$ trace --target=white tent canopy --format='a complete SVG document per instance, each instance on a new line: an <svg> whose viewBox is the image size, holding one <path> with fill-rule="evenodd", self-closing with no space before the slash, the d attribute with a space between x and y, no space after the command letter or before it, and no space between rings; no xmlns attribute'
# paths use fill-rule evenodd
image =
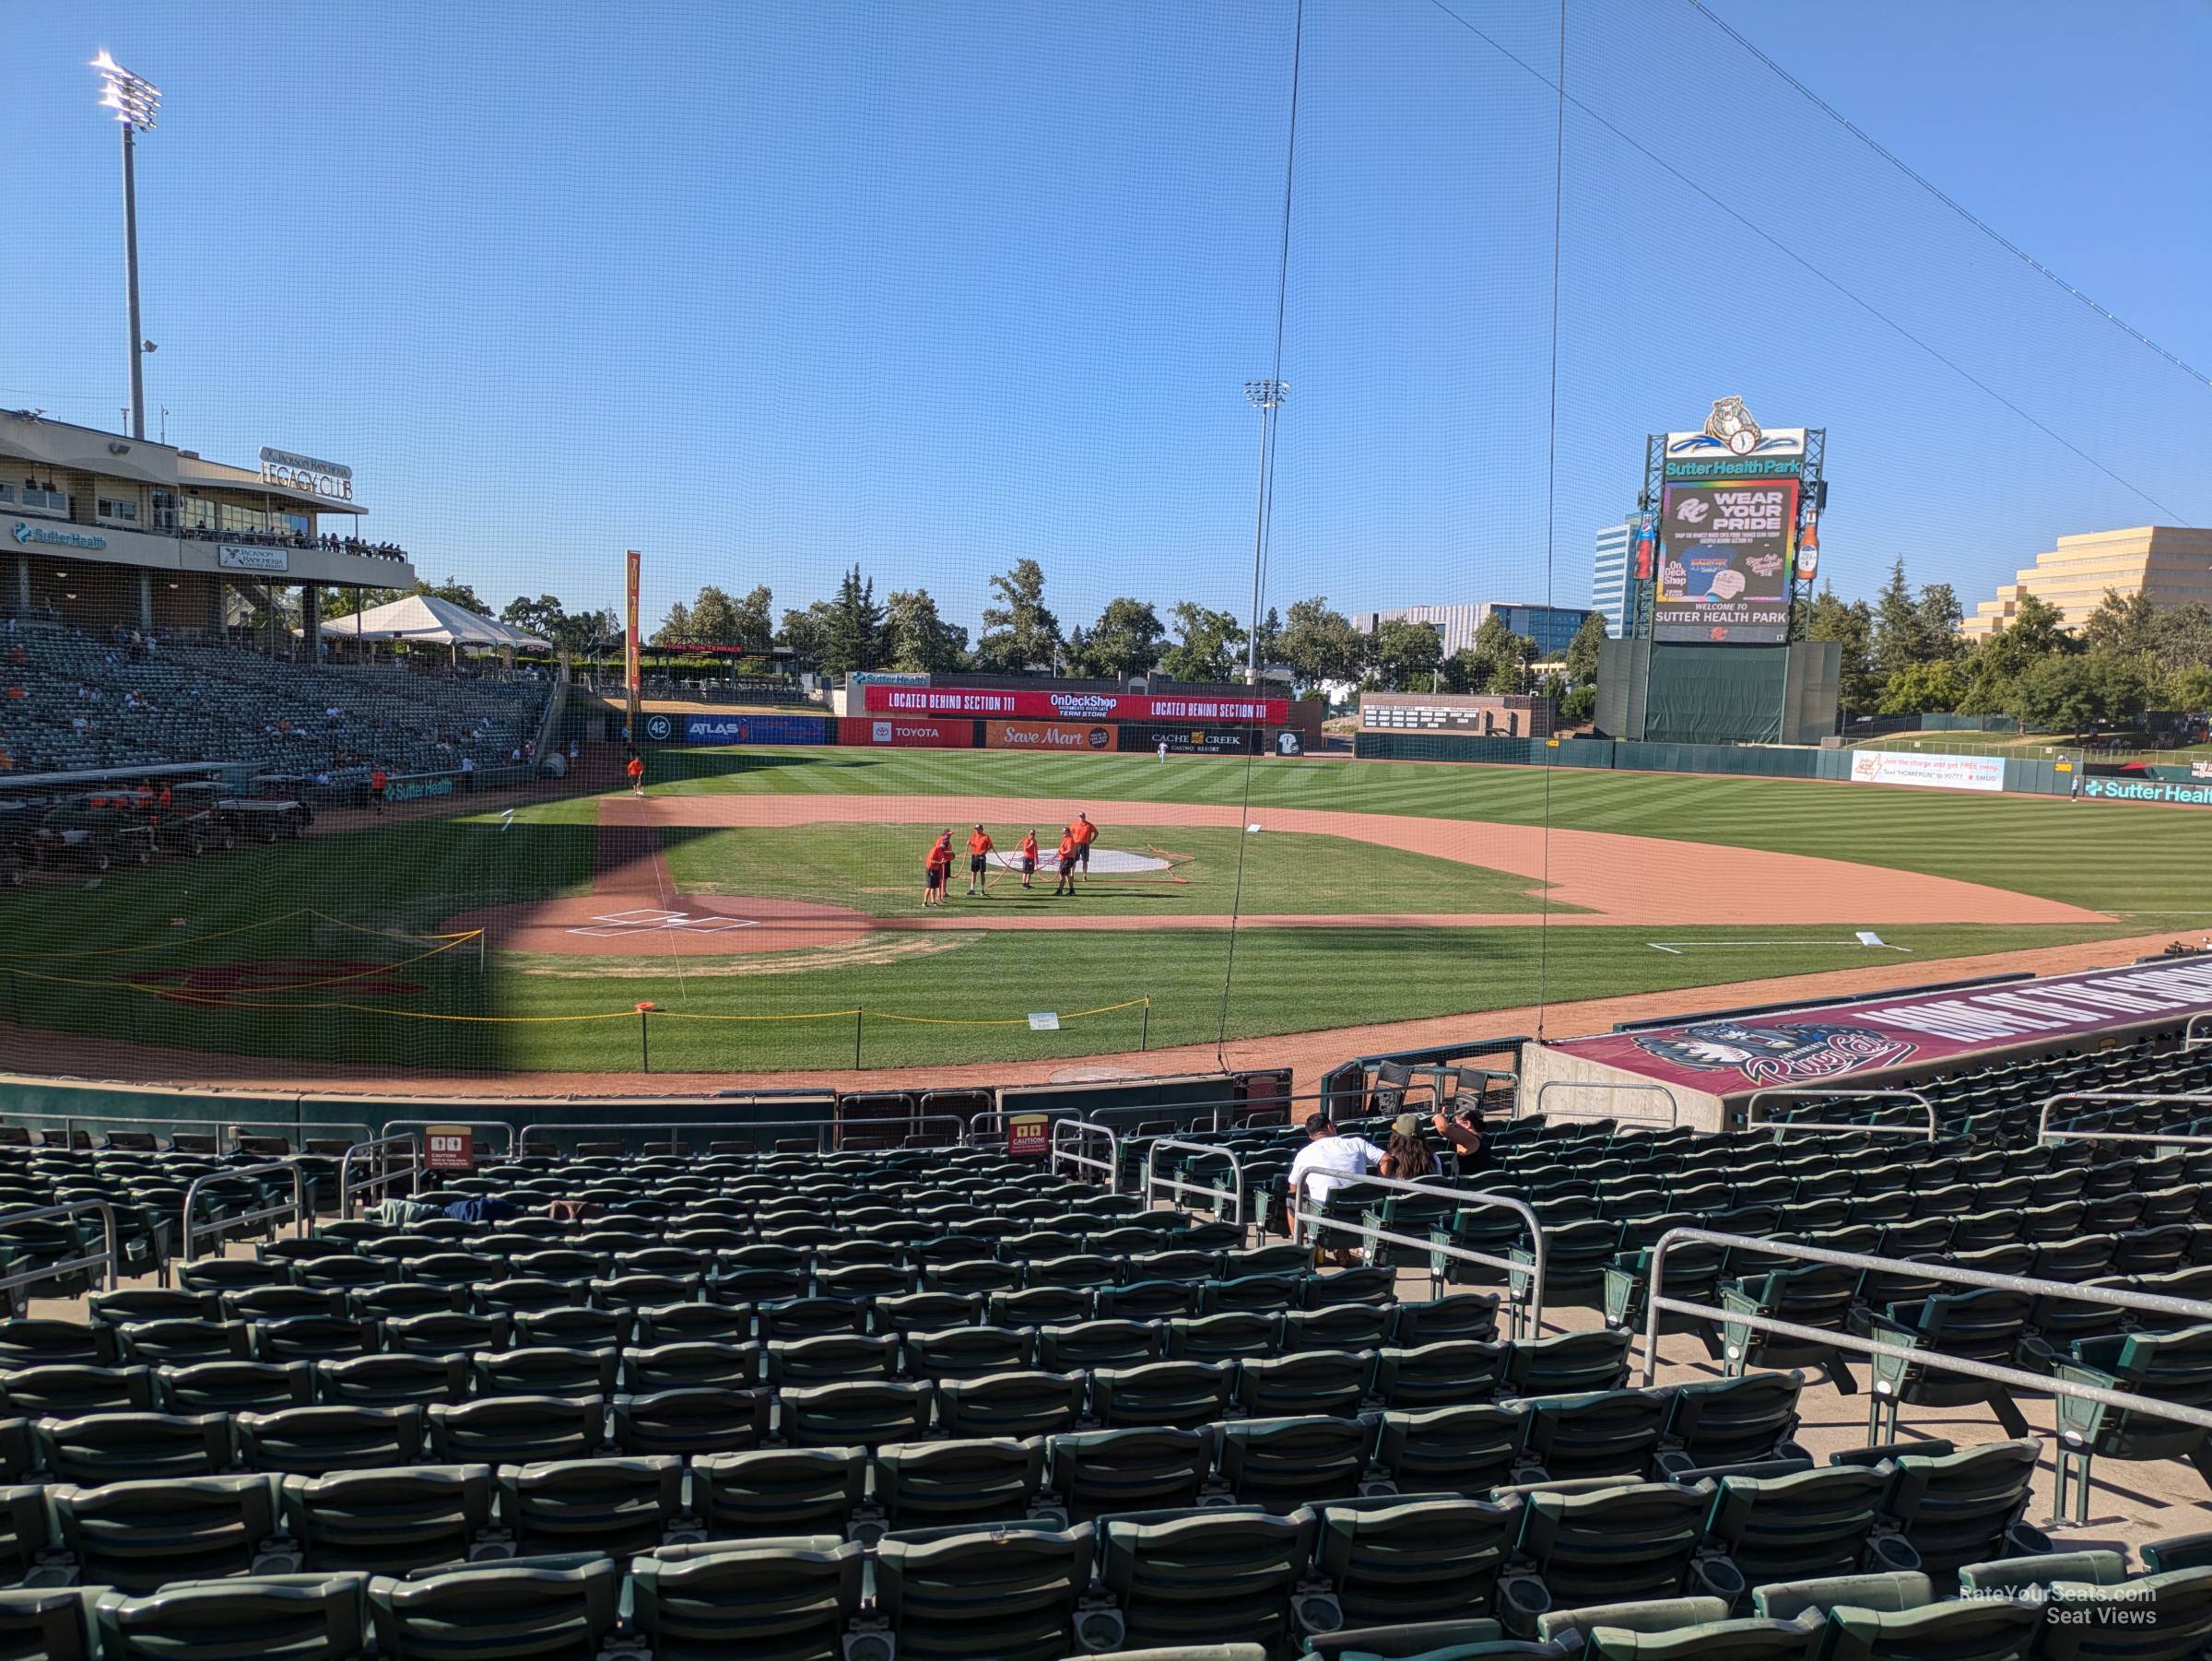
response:
<svg viewBox="0 0 2212 1661"><path fill-rule="evenodd" d="M325 617L320 630L325 637L349 637L363 641L402 641L447 645L457 648L549 650L549 642L527 631L478 614L432 595L414 594L361 613Z"/></svg>

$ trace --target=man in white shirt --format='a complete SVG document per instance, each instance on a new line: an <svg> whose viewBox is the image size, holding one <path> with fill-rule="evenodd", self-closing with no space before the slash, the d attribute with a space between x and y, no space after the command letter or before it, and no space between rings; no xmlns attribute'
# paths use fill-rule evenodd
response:
<svg viewBox="0 0 2212 1661"><path fill-rule="evenodd" d="M1340 1135L1324 1113L1315 1113L1304 1122L1310 1141L1296 1156L1288 1177L1294 1206L1302 1192L1307 1207L1318 1207L1339 1186L1372 1172L1383 1159L1383 1150L1360 1137Z"/></svg>

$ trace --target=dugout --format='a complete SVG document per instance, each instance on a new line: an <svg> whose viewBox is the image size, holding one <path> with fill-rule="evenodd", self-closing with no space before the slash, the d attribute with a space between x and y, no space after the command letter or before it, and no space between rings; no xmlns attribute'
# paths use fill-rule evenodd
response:
<svg viewBox="0 0 2212 1661"><path fill-rule="evenodd" d="M1599 736L1665 743L1816 745L1837 730L1841 646L1834 642L1798 642L1771 646L1669 642L1642 639L1609 639L1602 644L1594 724Z"/></svg>

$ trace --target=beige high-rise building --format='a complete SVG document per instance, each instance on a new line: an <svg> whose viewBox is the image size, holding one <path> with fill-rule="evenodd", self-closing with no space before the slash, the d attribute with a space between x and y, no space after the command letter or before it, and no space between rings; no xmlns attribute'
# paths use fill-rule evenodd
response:
<svg viewBox="0 0 2212 1661"><path fill-rule="evenodd" d="M1961 628L1969 640L1984 639L2013 618L2022 591L2062 609L2065 628L2079 629L2112 589L2124 598L2142 593L2161 607L2193 600L2212 605L2212 529L2140 526L2057 537L2055 548L2039 555L2033 566L2018 571L2013 583L1999 586L1995 599L1980 602Z"/></svg>

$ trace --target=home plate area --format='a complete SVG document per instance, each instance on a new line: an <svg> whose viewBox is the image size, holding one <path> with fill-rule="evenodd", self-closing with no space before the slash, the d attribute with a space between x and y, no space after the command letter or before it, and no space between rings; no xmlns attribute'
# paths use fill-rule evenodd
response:
<svg viewBox="0 0 2212 1661"><path fill-rule="evenodd" d="M493 950L565 955L649 956L713 956L786 951L850 943L868 934L874 921L865 914L841 907L773 897L668 893L659 904L634 891L485 908L450 919L446 925L457 932L482 927Z"/></svg>
<svg viewBox="0 0 2212 1661"><path fill-rule="evenodd" d="M567 933L591 937L619 938L636 935L675 931L722 932L760 926L759 918L695 913L653 908L641 908L606 913L591 919L591 925L572 927Z"/></svg>

